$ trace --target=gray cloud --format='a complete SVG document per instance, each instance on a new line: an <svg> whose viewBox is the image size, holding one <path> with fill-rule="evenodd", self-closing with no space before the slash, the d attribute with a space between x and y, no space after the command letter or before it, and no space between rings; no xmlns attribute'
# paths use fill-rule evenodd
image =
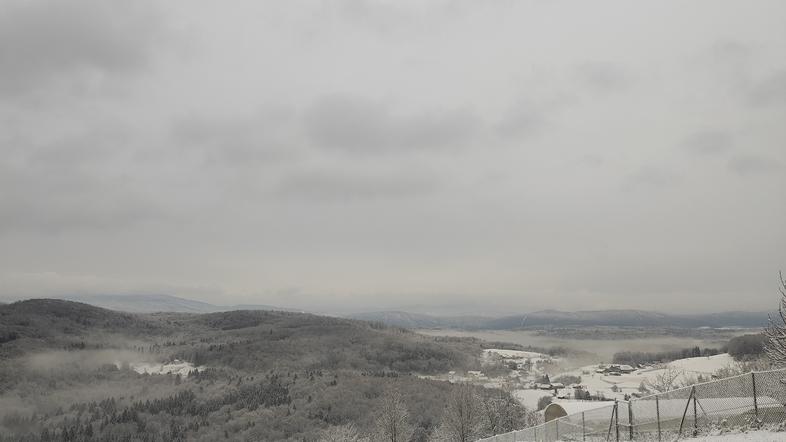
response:
<svg viewBox="0 0 786 442"><path fill-rule="evenodd" d="M453 149L466 145L481 125L480 121L468 111L454 110L443 112L429 112L412 115L401 115L392 111L388 106L369 100L335 96L320 100L308 112L306 117L307 131L316 146L358 153L391 152L399 152L425 149L430 150Z"/></svg>
<svg viewBox="0 0 786 442"><path fill-rule="evenodd" d="M0 92L6 95L21 95L55 82L66 82L76 76L93 76L136 71L146 66L155 47L161 44L161 25L159 17L146 1L138 2L83 0L66 2L39 0L25 1L13 0L0 6Z"/></svg>
<svg viewBox="0 0 786 442"><path fill-rule="evenodd" d="M728 167L733 171L742 176L748 176L765 175L783 171L784 167L782 163L776 159L754 154L741 154L733 157L729 160Z"/></svg>
<svg viewBox="0 0 786 442"><path fill-rule="evenodd" d="M229 303L298 303L298 308L330 308L339 299L358 308L376 308L387 293L390 306L413 298L438 306L464 299L510 311L546 307L717 309L771 307L775 295L768 283L786 261L784 113L782 83L785 3L762 5L729 1L599 5L587 2L364 1L355 3L238 1L230 8L218 2L89 0L61 1L0 0L0 178L0 294L93 290L105 292L164 292ZM297 287L302 296L273 296L287 287Z"/></svg>
<svg viewBox="0 0 786 442"><path fill-rule="evenodd" d="M754 83L750 88L748 94L749 101L755 106L765 106L782 105L786 104L786 68L768 76Z"/></svg>
<svg viewBox="0 0 786 442"><path fill-rule="evenodd" d="M605 93L617 92L625 89L630 85L631 81L630 75L621 67L612 63L594 62L588 62L580 65L576 68L575 73L578 79L583 85L596 92Z"/></svg>
<svg viewBox="0 0 786 442"><path fill-rule="evenodd" d="M715 130L701 131L690 134L685 140L683 145L688 152L700 155L717 155L730 151L734 145L734 136L728 132Z"/></svg>
<svg viewBox="0 0 786 442"><path fill-rule="evenodd" d="M331 202L348 202L369 200L384 201L428 195L438 187L438 181L435 175L421 171L409 170L368 172L364 171L338 170L328 169L324 170L303 170L287 176L282 180L278 188L278 194L285 198L289 197L312 201Z"/></svg>
<svg viewBox="0 0 786 442"><path fill-rule="evenodd" d="M11 190L0 193L0 236L22 232L36 232L48 235L103 231L117 232L151 219L159 218L164 211L151 197L130 186L121 178L93 177L76 173L57 173L50 170L45 173L38 173L29 169L23 170L0 167L0 186Z"/></svg>
<svg viewBox="0 0 786 442"><path fill-rule="evenodd" d="M547 123L547 120L544 114L547 112L548 106L538 106L533 103L525 102L518 102L510 108L502 118L497 127L498 132L505 137L518 138L535 135L542 130Z"/></svg>
<svg viewBox="0 0 786 442"><path fill-rule="evenodd" d="M235 167L256 167L268 164L275 164L293 157L304 141L297 134L298 128L292 126L298 123L289 111L273 109L239 117L213 116L193 116L177 119L172 126L173 141L186 152L199 157L201 161L208 165L213 164Z"/></svg>
<svg viewBox="0 0 786 442"><path fill-rule="evenodd" d="M597 154L589 153L580 156L577 160L578 163L589 167L595 168L599 167L603 165L605 161L604 157Z"/></svg>
<svg viewBox="0 0 786 442"><path fill-rule="evenodd" d="M681 183L682 178L677 172L661 166L646 165L639 168L634 172L627 175L623 181L623 189L631 191L642 190L660 190L672 187Z"/></svg>

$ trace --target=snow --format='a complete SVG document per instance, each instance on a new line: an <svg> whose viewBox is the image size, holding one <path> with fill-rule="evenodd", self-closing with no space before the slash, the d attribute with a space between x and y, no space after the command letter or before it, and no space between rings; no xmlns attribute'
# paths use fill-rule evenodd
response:
<svg viewBox="0 0 786 442"><path fill-rule="evenodd" d="M602 393L606 398L623 400L626 394L640 393L639 388L642 382L654 382L658 376L667 369L655 367L640 369L630 373L623 373L618 376L611 376L601 373L597 373L598 365L590 365L561 374L568 374L582 377L581 383L592 394ZM713 356L691 358L676 360L667 365L685 372L676 379L676 384L695 383L699 374L708 381L716 371L734 364L733 358L725 353ZM613 392L612 388L616 385L618 392Z"/></svg>
<svg viewBox="0 0 786 442"><path fill-rule="evenodd" d="M495 353L503 358L510 359L522 359L520 360L532 359L533 361L537 359L546 359L550 357L541 353L525 351L514 350L498 349L486 349L485 352L488 353Z"/></svg>
<svg viewBox="0 0 786 442"><path fill-rule="evenodd" d="M782 442L786 440L786 432L762 431L749 431L751 432L739 433L732 433L712 435L701 436L694 438L686 439L692 442L702 442L706 441L719 442Z"/></svg>
<svg viewBox="0 0 786 442"><path fill-rule="evenodd" d="M179 374L182 376L187 376L191 371L195 370L199 372L203 371L206 367L202 366L195 366L189 362L177 360L167 363L134 362L130 363L129 366L132 370L140 374Z"/></svg>
<svg viewBox="0 0 786 442"><path fill-rule="evenodd" d="M781 442L786 440L786 432L760 431L750 431L752 432L740 433L731 433L714 435L702 436L689 440L693 441L733 442Z"/></svg>
<svg viewBox="0 0 786 442"><path fill-rule="evenodd" d="M647 367L617 376L609 376L603 373L597 373L598 365L590 365L564 373L551 375L552 379L564 374L581 376L581 384L593 395L601 393L608 399L624 400L626 394L640 393L639 388L642 383L654 382L657 376L665 371L665 367ZM727 354L720 354L716 356L689 358L672 361L667 365L682 372L675 382L678 384L695 383L700 374L707 381L719 370L735 365L733 358ZM720 432L691 439L696 441L745 442L763 442L786 441L786 432L761 430L738 433L734 432L721 434ZM712 416L721 410L726 410L731 402L741 410L751 410L754 406L752 397L726 397L724 398L704 398L699 401L704 412ZM528 389L520 389L512 392L513 396L529 409L536 409L538 400L544 396L551 396L551 391ZM680 415L684 412L685 399L660 399L660 416ZM555 397L552 402L569 408L575 403L579 407L586 407L590 408L608 406L609 402L582 403L567 399L559 399ZM759 408L782 407L781 402L769 396L760 395L757 404ZM655 407L646 407L646 401L640 402L636 412L640 418L654 419ZM515 351L506 350L503 357L507 358L520 357ZM568 391L572 391L572 387L559 390L560 394ZM616 392L611 390L616 386Z"/></svg>
<svg viewBox="0 0 786 442"><path fill-rule="evenodd" d="M735 362L732 356L727 353L724 353L713 356L682 359L671 362L669 365L679 369L684 370L688 373L710 375L722 368L733 365Z"/></svg>
<svg viewBox="0 0 786 442"><path fill-rule="evenodd" d="M511 392L515 399L516 399L529 410L536 410L538 401L541 397L546 396L552 396L551 391L540 390L526 389L521 389Z"/></svg>
<svg viewBox="0 0 786 442"><path fill-rule="evenodd" d="M551 404L555 405L559 405L565 412L568 415L614 406L612 401L590 401L568 400L556 400Z"/></svg>

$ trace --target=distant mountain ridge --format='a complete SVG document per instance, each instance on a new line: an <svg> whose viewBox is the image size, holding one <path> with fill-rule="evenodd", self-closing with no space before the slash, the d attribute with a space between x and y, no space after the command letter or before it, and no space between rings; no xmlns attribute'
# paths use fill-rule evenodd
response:
<svg viewBox="0 0 786 442"><path fill-rule="evenodd" d="M348 318L382 323L391 326L413 329L422 328L441 328L507 330L525 327L608 326L633 327L678 327L682 328L763 327L767 325L768 312L729 312L694 314L670 314L652 311L615 309L567 312L558 310L544 310L528 313L493 317L476 315L445 316L392 310L357 313L344 315ZM271 310L293 312L302 312L302 310L285 308L269 305L248 304L223 306L170 295L64 295L55 298L83 303L111 310L132 313L213 313L240 310Z"/></svg>
<svg viewBox="0 0 786 442"><path fill-rule="evenodd" d="M407 328L482 328L491 318L479 316L439 316L399 311L382 311L378 312L361 313L346 315L347 318L363 320L383 323L391 326Z"/></svg>
<svg viewBox="0 0 786 442"><path fill-rule="evenodd" d="M54 298L78 302L116 311L135 313L175 312L180 313L211 313L238 310L271 310L300 312L301 310L288 309L269 305L251 305L247 304L241 305L222 306L194 300L168 295L152 295L142 294L140 295L70 295L58 296Z"/></svg>
<svg viewBox="0 0 786 442"><path fill-rule="evenodd" d="M418 314L396 311L371 312L348 315L349 318L378 322L393 326L409 328L449 328L507 330L531 326L542 327L553 326L557 327L570 326L669 327L691 328L708 327L712 328L735 327L762 327L767 325L767 312L730 312L699 314L670 314L639 310L605 310L568 312L556 310L543 310L530 313L492 318L476 316L441 316Z"/></svg>

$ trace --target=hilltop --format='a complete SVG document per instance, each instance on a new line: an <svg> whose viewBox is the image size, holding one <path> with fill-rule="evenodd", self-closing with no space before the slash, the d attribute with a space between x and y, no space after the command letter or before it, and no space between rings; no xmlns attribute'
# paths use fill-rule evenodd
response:
<svg viewBox="0 0 786 442"><path fill-rule="evenodd" d="M193 359L195 363L215 362L239 369L268 369L271 365L296 367L308 359L310 365L319 365L320 361L330 360L330 368L357 368L379 370L386 369L427 372L471 364L472 352L481 348L477 340L468 339L442 342L437 338L423 336L409 331L363 321L284 311L246 310L200 314L170 313L136 314L119 312L76 302L53 299L32 299L0 306L0 336L12 336L16 349L24 349L26 345L58 347L77 342L87 345L106 345L107 332L117 340L124 336L128 338L175 342L172 353L174 357ZM215 350L221 343L231 343L233 351Z"/></svg>
<svg viewBox="0 0 786 442"><path fill-rule="evenodd" d="M112 310L136 313L173 312L188 313L206 313L239 310L266 310L299 311L294 309L290 309L269 305L246 304L240 305L218 305L171 295L161 294L129 294L117 295L105 294L79 295L75 294L58 297L60 299L88 304Z"/></svg>
<svg viewBox="0 0 786 442"><path fill-rule="evenodd" d="M387 391L393 388L403 393L421 441L436 427L452 385L418 376L479 368L482 345L480 340L430 337L378 323L292 312L251 310L208 313L125 313L65 300L33 299L0 306L0 410L0 440L16 440L26 434L30 440L45 440L44 434L78 434L86 440L117 440L144 434L156 440L189 439L315 440L318 433L331 426L353 423L364 432L374 425L373 415ZM96 435L95 439L86 438L87 432Z"/></svg>

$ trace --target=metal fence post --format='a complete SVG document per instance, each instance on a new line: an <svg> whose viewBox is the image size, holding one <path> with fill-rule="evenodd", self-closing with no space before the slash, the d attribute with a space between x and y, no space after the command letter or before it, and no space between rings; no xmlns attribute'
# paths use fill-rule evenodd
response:
<svg viewBox="0 0 786 442"><path fill-rule="evenodd" d="M757 397L756 381L755 372L751 372L752 385L753 395L754 411L757 425L759 422L759 415Z"/></svg>
<svg viewBox="0 0 786 442"><path fill-rule="evenodd" d="M695 386L694 388L693 402L694 422L694 428L693 435L694 437L698 435L698 429L697 408L697 400L695 392Z"/></svg>
<svg viewBox="0 0 786 442"><path fill-rule="evenodd" d="M682 435L682 432L685 420L690 403L691 399L693 399L695 391L695 387L692 387L691 390L689 397L686 403L685 407L680 424L679 430L678 437Z"/></svg>
<svg viewBox="0 0 786 442"><path fill-rule="evenodd" d="M615 398L614 412L615 420L615 427L616 441L619 441L619 425L618 406L618 402Z"/></svg>
<svg viewBox="0 0 786 442"><path fill-rule="evenodd" d="M656 408L657 429L658 433L658 441L661 442L662 438L661 425L660 415L659 402L659 396L657 395L655 396Z"/></svg>
<svg viewBox="0 0 786 442"><path fill-rule="evenodd" d="M586 413L582 412L582 441L586 441L586 431L585 418L585 414Z"/></svg>
<svg viewBox="0 0 786 442"><path fill-rule="evenodd" d="M628 401L628 408L629 430L629 440L632 441L634 440L634 417L632 409L632 401Z"/></svg>

